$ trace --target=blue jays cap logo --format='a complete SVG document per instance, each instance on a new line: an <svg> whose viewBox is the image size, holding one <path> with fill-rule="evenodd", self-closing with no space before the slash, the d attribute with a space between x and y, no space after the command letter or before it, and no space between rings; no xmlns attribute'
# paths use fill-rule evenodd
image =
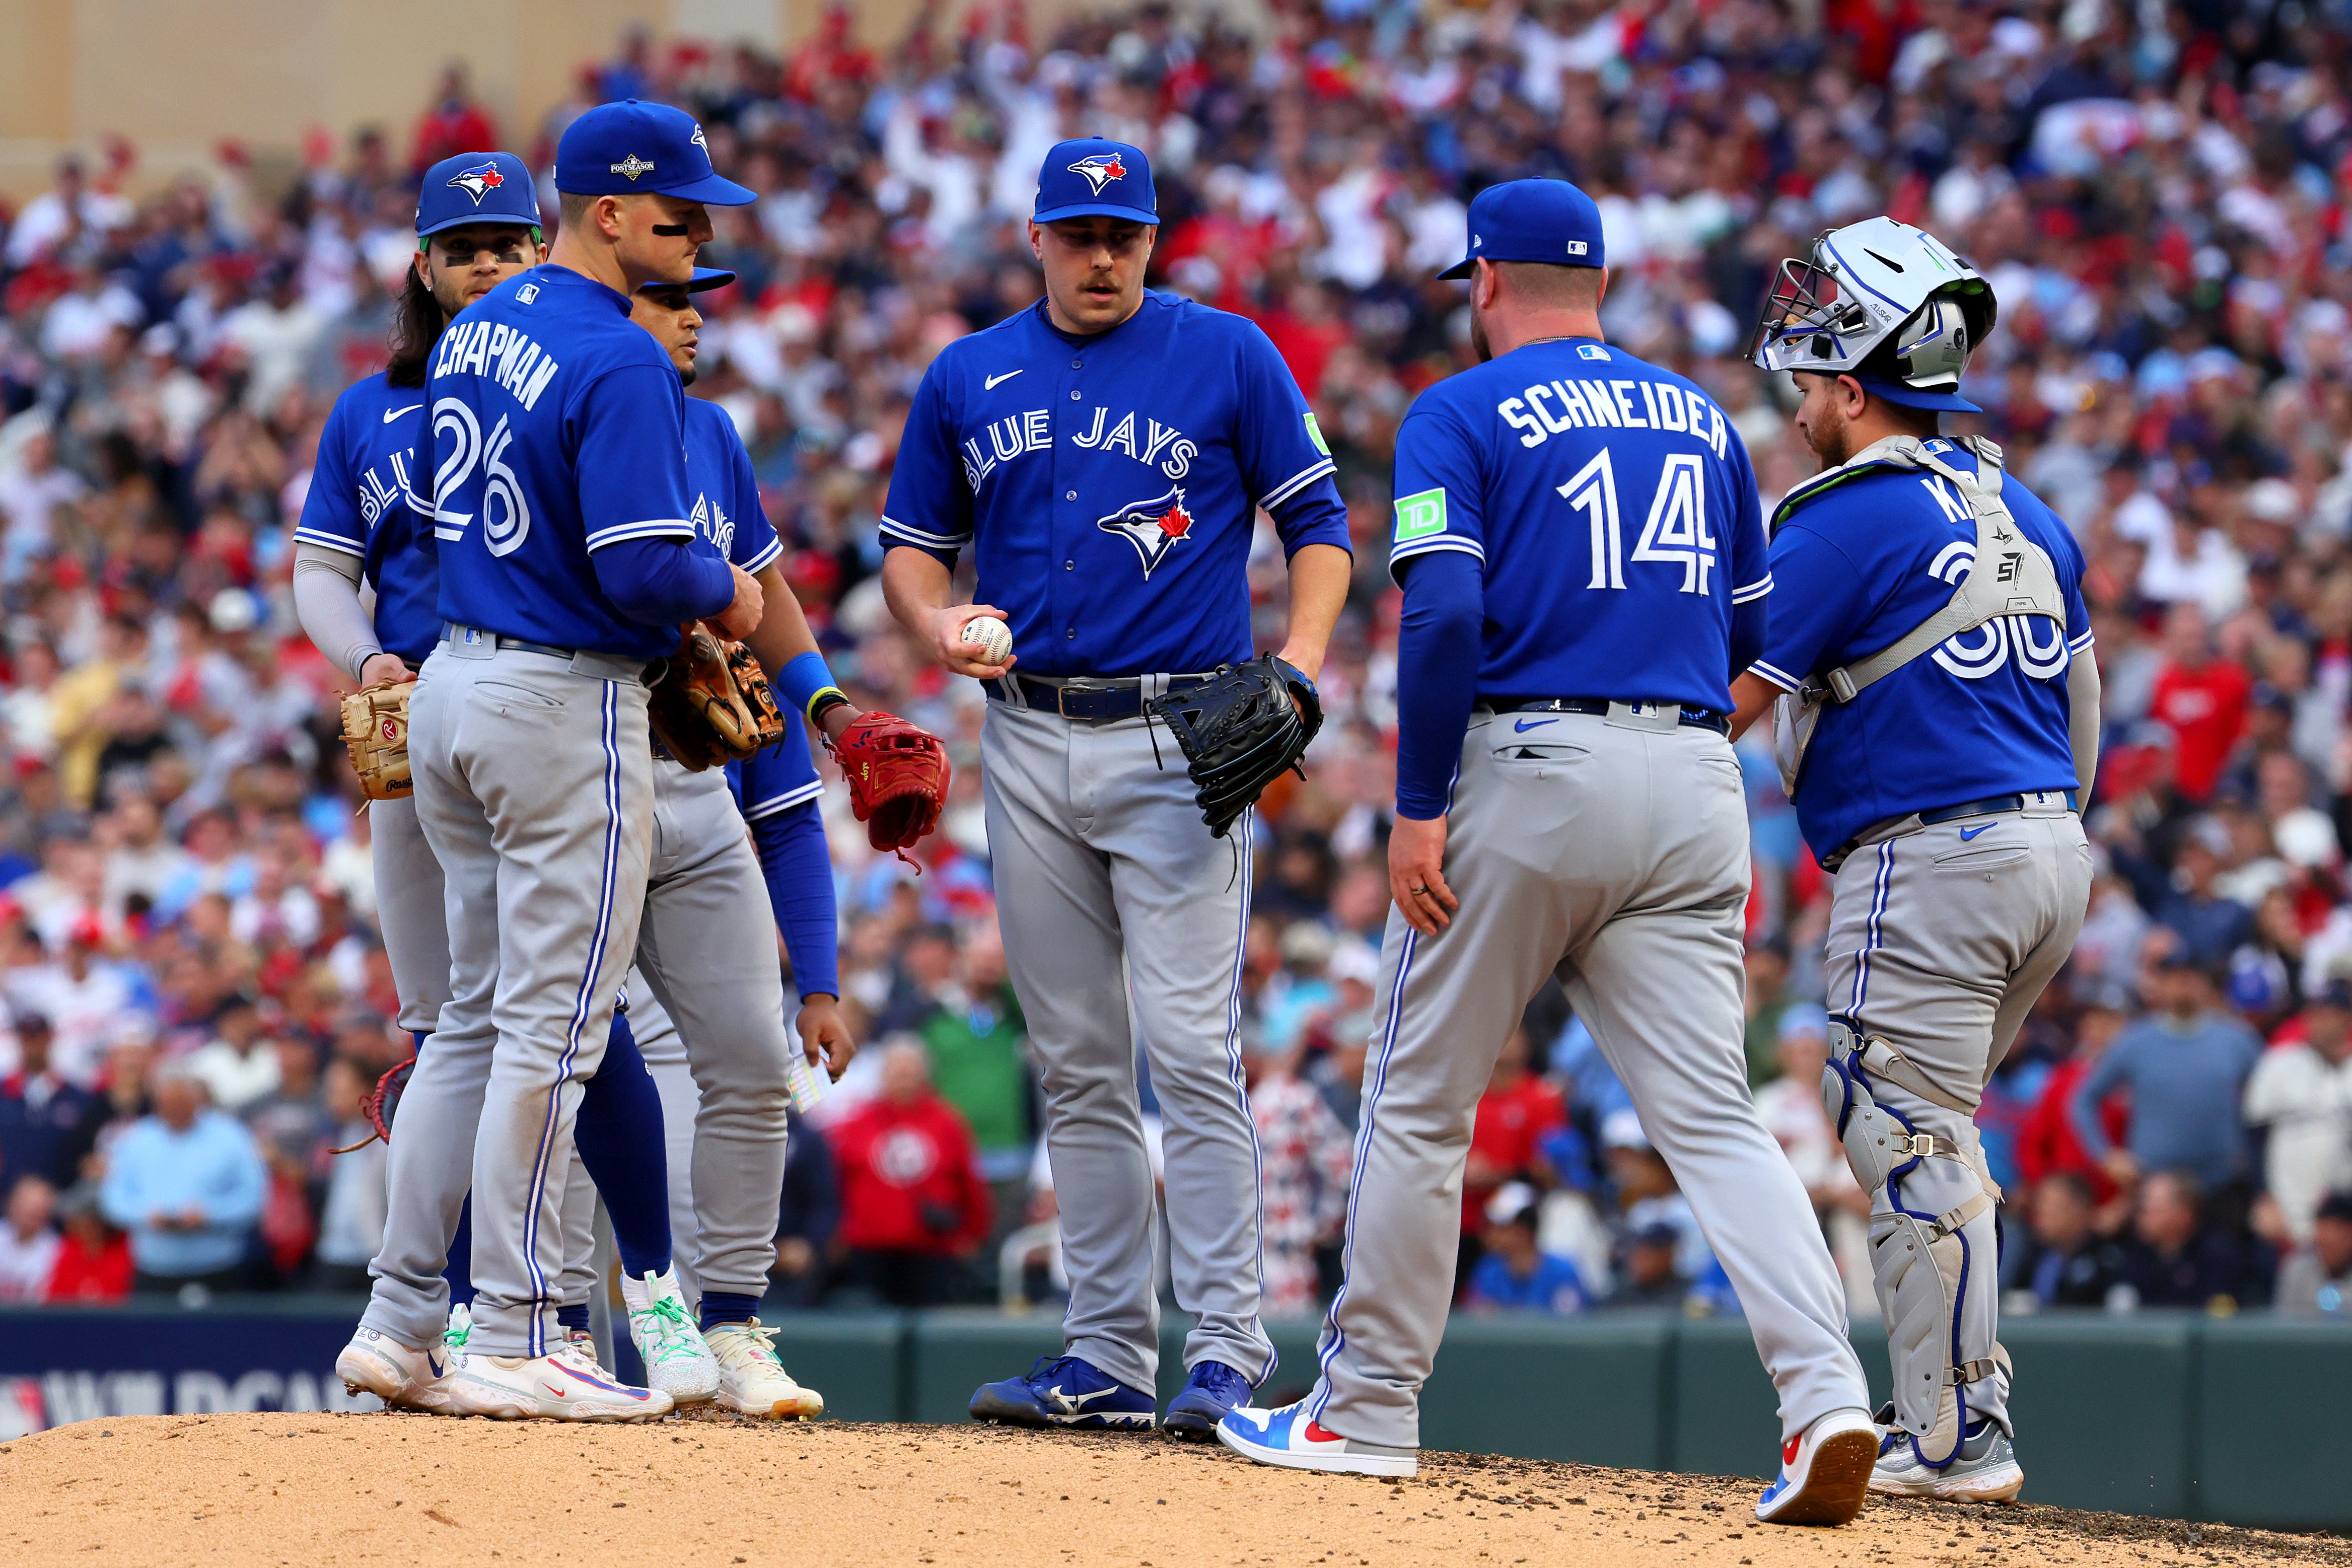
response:
<svg viewBox="0 0 2352 1568"><path fill-rule="evenodd" d="M1069 171L1079 174L1088 181L1094 194L1099 195L1108 183L1125 178L1127 172L1118 153L1091 154L1066 166Z"/></svg>
<svg viewBox="0 0 2352 1568"><path fill-rule="evenodd" d="M1098 520L1097 527L1127 538L1138 552L1146 580L1178 542L1187 537L1194 520L1184 505L1184 490L1180 487L1152 500L1131 503Z"/></svg>
<svg viewBox="0 0 2352 1568"><path fill-rule="evenodd" d="M703 130L697 121L693 133L689 139L689 143L702 147L707 156L709 152Z"/></svg>
<svg viewBox="0 0 2352 1568"><path fill-rule="evenodd" d="M505 184L505 177L491 161L462 170L446 182L447 186L466 191L478 208L488 194Z"/></svg>

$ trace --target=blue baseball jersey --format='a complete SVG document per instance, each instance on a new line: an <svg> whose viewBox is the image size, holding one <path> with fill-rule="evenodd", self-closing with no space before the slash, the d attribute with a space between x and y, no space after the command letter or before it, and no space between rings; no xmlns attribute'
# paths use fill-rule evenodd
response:
<svg viewBox="0 0 2352 1568"><path fill-rule="evenodd" d="M383 649L413 663L423 661L439 639L441 624L433 553L424 523L409 504L416 441L425 426L425 392L422 388L393 387L381 373L348 387L336 401L322 433L309 489L294 535L297 542L358 556L375 591L374 632Z"/></svg>
<svg viewBox="0 0 2352 1568"><path fill-rule="evenodd" d="M754 822L821 796L824 785L814 763L805 723L796 716L787 715L783 741L743 761L727 763L728 780L745 821Z"/></svg>
<svg viewBox="0 0 2352 1568"><path fill-rule="evenodd" d="M1564 339L1530 344L1431 386L1417 398L1398 433L1391 568L1434 551L1463 551L1482 563L1485 627L1476 690L1481 700L1578 698L1668 702L1728 711L1733 606L1763 597L1773 588L1754 476L1744 447L1723 411L1689 382L1594 340Z"/></svg>
<svg viewBox="0 0 2352 1568"><path fill-rule="evenodd" d="M2007 794L2075 788L2065 677L2071 658L2087 653L2095 640L2080 588L2085 563L2070 530L2015 478L2004 476L2001 493L2023 533L2051 557L2066 600L2064 630L2039 616L2005 616L1956 637L1862 690L1851 704L1826 703L1806 756L1795 803L1801 830L1817 855L1825 855L1876 822ZM1791 492L1779 509L1770 560L1778 591L1764 654L1752 671L1788 689L1892 646L1944 606L1972 567L1977 530L1969 504L1943 477L1913 469L1832 470ZM1978 461L1970 450L1941 438L1925 445L1954 468L1973 473Z"/></svg>
<svg viewBox="0 0 2352 1568"><path fill-rule="evenodd" d="M1147 291L1137 312L1116 329L1089 338L1066 335L1051 325L1045 302L950 344L926 371L907 421L880 530L883 547L918 546L951 565L966 546L976 552L978 600L1004 609L1023 671L1043 675L1112 677L1204 671L1253 654L1245 565L1257 507L1272 513L1287 552L1318 542L1349 548L1345 510L1330 479L1334 466L1302 395L1270 341L1252 321L1173 296Z"/></svg>
<svg viewBox="0 0 2352 1568"><path fill-rule="evenodd" d="M630 320L628 297L566 268L542 264L509 279L451 323L433 354L427 388L433 458L431 472L415 474L415 506L431 517L441 560L438 612L446 621L547 645L651 659L675 650L677 628L633 621L612 604L596 579L592 552L631 539L694 536L684 452L682 385L664 350Z"/></svg>

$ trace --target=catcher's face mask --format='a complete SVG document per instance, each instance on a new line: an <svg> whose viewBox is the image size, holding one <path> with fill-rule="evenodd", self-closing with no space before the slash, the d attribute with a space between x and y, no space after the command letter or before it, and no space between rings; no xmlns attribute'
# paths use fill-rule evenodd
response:
<svg viewBox="0 0 2352 1568"><path fill-rule="evenodd" d="M1861 357L1847 351L1847 340L1875 335L1869 312L1843 289L1835 274L1810 260L1791 258L1783 259L1761 311L1757 336L1750 349L1750 360L1764 369L1822 368L1823 362L1851 365Z"/></svg>

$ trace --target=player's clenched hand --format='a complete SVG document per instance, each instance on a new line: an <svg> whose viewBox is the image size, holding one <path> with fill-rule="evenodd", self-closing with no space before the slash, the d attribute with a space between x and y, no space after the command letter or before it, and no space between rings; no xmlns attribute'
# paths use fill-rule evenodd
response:
<svg viewBox="0 0 2352 1568"><path fill-rule="evenodd" d="M415 675L397 655L380 652L364 660L360 672L359 684L362 689L382 682L400 682L414 679Z"/></svg>
<svg viewBox="0 0 2352 1568"><path fill-rule="evenodd" d="M824 1068L835 1081L840 1079L858 1047L833 996L816 993L805 1000L794 1021L810 1065Z"/></svg>
<svg viewBox="0 0 2352 1568"><path fill-rule="evenodd" d="M1000 678L1018 661L1018 655L1010 655L1002 665L986 662L984 647L962 639L963 627L977 617L1008 618L1004 611L989 605L968 604L940 607L928 611L926 629L934 656L952 672L984 679Z"/></svg>
<svg viewBox="0 0 2352 1568"><path fill-rule="evenodd" d="M1396 818L1389 843L1389 864L1391 896L1399 910L1415 930L1433 936L1449 925L1451 913L1458 909L1458 901L1446 884L1442 869L1447 828L1445 816L1424 820Z"/></svg>
<svg viewBox="0 0 2352 1568"><path fill-rule="evenodd" d="M730 563L735 587L735 597L728 608L712 619L717 628L729 638L739 641L749 636L760 625L764 610L764 595L756 579L740 567Z"/></svg>

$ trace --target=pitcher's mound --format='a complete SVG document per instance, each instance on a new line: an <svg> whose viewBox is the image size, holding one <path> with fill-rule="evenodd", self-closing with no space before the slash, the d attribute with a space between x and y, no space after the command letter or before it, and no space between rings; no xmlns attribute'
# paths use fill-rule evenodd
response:
<svg viewBox="0 0 2352 1568"><path fill-rule="evenodd" d="M711 1414L633 1427L500 1423L407 1415L260 1414L100 1419L0 1445L0 1563L349 1564L369 1561L592 1564L983 1564L990 1568L1193 1568L1307 1564L2080 1564L2352 1563L2352 1547L2328 1541L2027 1507L2005 1509L1874 1501L1854 1524L1834 1531L1758 1526L1752 1483L1455 1455L1424 1456L1418 1479L1399 1482L1276 1470L1156 1436L1034 1435L993 1428L848 1424L771 1426Z"/></svg>

